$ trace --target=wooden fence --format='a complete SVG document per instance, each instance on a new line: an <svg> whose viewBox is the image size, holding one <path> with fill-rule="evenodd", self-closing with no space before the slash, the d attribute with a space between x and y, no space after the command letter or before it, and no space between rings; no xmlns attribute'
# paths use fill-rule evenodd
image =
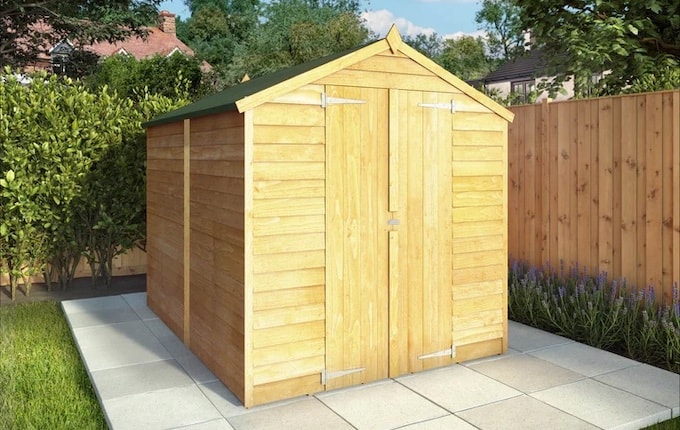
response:
<svg viewBox="0 0 680 430"><path fill-rule="evenodd" d="M680 90L653 93L558 102L512 107L516 117L509 130L509 256L538 265L578 264L592 273L606 271L611 278L624 278L638 287L652 286L667 299L671 298L673 282L680 282Z"/></svg>
<svg viewBox="0 0 680 430"><path fill-rule="evenodd" d="M146 273L146 253L142 250L138 248L134 248L124 254L114 257L112 271L113 276L120 276L140 274ZM76 270L75 277L78 278L91 276L90 268L85 259L82 258ZM0 274L0 286L5 286L9 285L9 277L5 274ZM43 276L37 276L31 279L35 282L43 282Z"/></svg>

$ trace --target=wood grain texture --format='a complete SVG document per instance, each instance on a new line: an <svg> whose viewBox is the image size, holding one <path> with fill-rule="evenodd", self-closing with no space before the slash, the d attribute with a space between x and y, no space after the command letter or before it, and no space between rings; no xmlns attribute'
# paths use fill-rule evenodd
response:
<svg viewBox="0 0 680 430"><path fill-rule="evenodd" d="M680 279L678 258L677 197L680 193L677 177L678 167L679 90L655 93L550 103L512 108L516 118L509 131L510 160L509 165L510 217L509 246L513 257L522 247L529 262L538 266L559 267L561 260L566 266L578 264L590 273L606 271L611 278L626 278L629 283L639 287L654 286L658 296L670 302L673 284ZM533 138L541 142L541 158L535 161L525 158L523 175L513 165L519 157L520 140L526 142ZM536 224L524 222L512 205L521 199L526 203L535 198L535 207L541 209ZM529 115L543 125L530 130L523 127ZM529 236L536 236L537 242L526 241Z"/></svg>

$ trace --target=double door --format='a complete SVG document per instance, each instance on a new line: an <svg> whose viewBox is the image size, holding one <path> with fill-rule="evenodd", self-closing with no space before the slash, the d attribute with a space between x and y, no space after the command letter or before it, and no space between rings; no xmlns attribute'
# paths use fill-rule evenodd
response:
<svg viewBox="0 0 680 430"><path fill-rule="evenodd" d="M373 381L452 363L452 187L452 115L450 94L388 89L326 86L326 123L326 369L323 380L327 389Z"/></svg>

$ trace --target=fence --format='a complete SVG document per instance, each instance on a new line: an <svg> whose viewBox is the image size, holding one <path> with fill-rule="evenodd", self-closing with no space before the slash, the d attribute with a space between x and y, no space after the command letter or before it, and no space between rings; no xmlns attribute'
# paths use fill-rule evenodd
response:
<svg viewBox="0 0 680 430"><path fill-rule="evenodd" d="M631 283L642 287L650 285L670 300L673 282L680 282L680 90L653 93L512 107L516 117L509 130L509 252L511 256L539 265L577 264L593 272L605 271L613 278L625 278Z"/></svg>
<svg viewBox="0 0 680 430"><path fill-rule="evenodd" d="M134 248L124 254L114 257L113 261L112 272L112 276L122 276L127 275L142 274L146 273L146 253L142 250L138 248ZM75 275L76 278L91 276L90 268L85 259L82 258L76 270ZM9 285L9 277L5 274L0 274L0 286L5 286ZM42 276L37 276L33 278L33 282L43 282Z"/></svg>

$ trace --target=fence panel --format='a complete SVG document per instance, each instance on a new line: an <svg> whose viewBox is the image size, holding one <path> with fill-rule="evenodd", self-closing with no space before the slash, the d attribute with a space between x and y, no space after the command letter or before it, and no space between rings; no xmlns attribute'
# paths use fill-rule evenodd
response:
<svg viewBox="0 0 680 430"><path fill-rule="evenodd" d="M624 278L636 286L654 286L657 293L670 300L674 282L680 282L680 90L662 92L536 104L512 107L515 118L509 129L509 251L511 256L542 266L578 265L592 273L607 272L611 278Z"/></svg>

